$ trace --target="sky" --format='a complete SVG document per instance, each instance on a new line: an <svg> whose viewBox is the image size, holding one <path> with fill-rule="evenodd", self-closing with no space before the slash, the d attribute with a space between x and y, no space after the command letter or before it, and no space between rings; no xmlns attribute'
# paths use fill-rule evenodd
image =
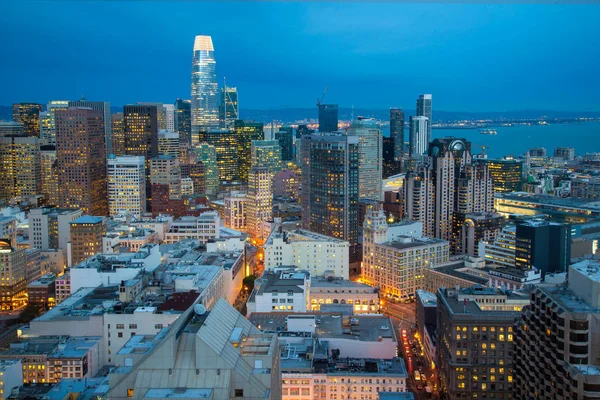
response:
<svg viewBox="0 0 600 400"><path fill-rule="evenodd" d="M327 85L324 102L337 103L342 107L381 108L400 106L412 109L419 93L432 93L435 109L449 111L502 111L523 110L600 111L600 9L597 5L537 4L483 4L316 2L100 1L1 0L0 5L0 44L3 56L0 65L0 106L25 101L45 103L49 100L78 99L109 101L116 106L143 101L173 102L177 98L189 98L192 49L195 34L212 35L220 84L225 76L228 86L237 86L241 109L313 107Z"/></svg>

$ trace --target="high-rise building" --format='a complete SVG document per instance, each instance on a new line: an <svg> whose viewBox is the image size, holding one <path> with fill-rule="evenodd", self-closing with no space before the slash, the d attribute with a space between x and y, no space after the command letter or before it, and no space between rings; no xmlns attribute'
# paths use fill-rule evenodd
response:
<svg viewBox="0 0 600 400"><path fill-rule="evenodd" d="M402 161L396 161L394 155L394 139L390 137L383 137L382 166L382 178L385 179L391 176L399 174L402 172Z"/></svg>
<svg viewBox="0 0 600 400"><path fill-rule="evenodd" d="M195 36L193 51L191 81L191 106L192 128L192 144L196 144L197 132L202 128L217 128L219 124L218 113L218 86L216 70L216 64L212 39L210 36L202 35Z"/></svg>
<svg viewBox="0 0 600 400"><path fill-rule="evenodd" d="M181 171L179 158L167 155L160 155L151 160L151 182L153 189L155 185L168 185L169 199L181 199Z"/></svg>
<svg viewBox="0 0 600 400"><path fill-rule="evenodd" d="M171 104L166 104L159 102L138 102L137 105L144 106L155 106L157 110L157 121L159 130L168 130L173 131L175 126L174 121L174 106Z"/></svg>
<svg viewBox="0 0 600 400"><path fill-rule="evenodd" d="M158 135L158 155L169 155L174 157L179 158L180 154L180 140L179 133L171 130L159 130Z"/></svg>
<svg viewBox="0 0 600 400"><path fill-rule="evenodd" d="M66 251L70 240L70 222L82 216L81 210L75 209L67 209L49 208L40 208L31 210L28 216L29 222L29 229L30 247L42 250L59 249Z"/></svg>
<svg viewBox="0 0 600 400"><path fill-rule="evenodd" d="M191 144L191 101L187 100L177 99L174 106L174 130L178 132L180 136L180 140L184 143Z"/></svg>
<svg viewBox="0 0 600 400"><path fill-rule="evenodd" d="M411 171L406 174L405 184L402 193L404 200L404 214L407 219L420 222L423 226L423 235L429 237L435 237L435 227L436 229L435 218L436 203L435 196L435 188L432 171L429 167L420 166L415 171Z"/></svg>
<svg viewBox="0 0 600 400"><path fill-rule="evenodd" d="M60 201L59 198L58 173L56 159L56 147L53 145L42 145L40 147L41 193L45 196L47 204L52 205L58 205Z"/></svg>
<svg viewBox="0 0 600 400"><path fill-rule="evenodd" d="M571 178L571 189L570 194L572 198L578 199L582 199L586 201L593 202L600 200L600 177L596 176L588 175L582 175Z"/></svg>
<svg viewBox="0 0 600 400"><path fill-rule="evenodd" d="M80 208L85 214L104 216L108 214L107 199L106 170L106 150L104 142L104 116L102 111L85 108L70 107L63 110L56 110L56 151L59 185L59 203L61 207L70 208Z"/></svg>
<svg viewBox="0 0 600 400"><path fill-rule="evenodd" d="M8 200L33 196L41 193L41 170L40 159L39 140L36 136L12 135L7 135L0 138L0 200Z"/></svg>
<svg viewBox="0 0 600 400"><path fill-rule="evenodd" d="M234 128L234 122L239 119L238 93L236 87L225 87L221 89L219 108L219 122L220 128L229 129Z"/></svg>
<svg viewBox="0 0 600 400"><path fill-rule="evenodd" d="M73 266L95 255L103 253L103 237L106 232L106 220L102 217L84 215L70 222L70 251L69 266Z"/></svg>
<svg viewBox="0 0 600 400"><path fill-rule="evenodd" d="M274 175L273 181L274 189L274 195L278 196L282 196L291 198L297 201L300 199L300 176L293 171L288 169L284 169Z"/></svg>
<svg viewBox="0 0 600 400"><path fill-rule="evenodd" d="M112 128L112 153L116 156L123 156L125 153L125 143L124 120L124 115L122 112L111 114Z"/></svg>
<svg viewBox="0 0 600 400"><path fill-rule="evenodd" d="M485 259L487 263L502 267L507 267L511 268L515 266L515 254L516 232L516 225L505 225L494 240L485 244Z"/></svg>
<svg viewBox="0 0 600 400"><path fill-rule="evenodd" d="M264 132L264 124L262 123L252 122L240 120L236 120L234 124L237 140L238 174L239 181L246 182L248 179L248 172L251 167L251 151L252 141L265 139Z"/></svg>
<svg viewBox="0 0 600 400"><path fill-rule="evenodd" d="M529 150L529 156L533 158L543 158L547 157L547 153L546 148L541 147L539 148L533 148Z"/></svg>
<svg viewBox="0 0 600 400"><path fill-rule="evenodd" d="M272 180L273 174L268 168L262 167L252 167L249 172L247 201L246 202L246 224L247 232L254 238L262 242L266 240L270 232L265 227L265 222L272 221L273 215L272 203L273 199Z"/></svg>
<svg viewBox="0 0 600 400"><path fill-rule="evenodd" d="M600 397L599 351L596 345L600 331L598 323L600 305L597 294L600 289L600 280L597 272L600 268L600 263L595 260L585 260L569 266L567 285L557 286L535 287L530 296L530 302L524 310L516 326L514 352L514 395L516 399L594 399Z"/></svg>
<svg viewBox="0 0 600 400"><path fill-rule="evenodd" d="M163 104L163 107L165 111L166 117L166 130L171 130L171 131L175 130L175 117L174 113L175 113L174 105L172 104Z"/></svg>
<svg viewBox="0 0 600 400"><path fill-rule="evenodd" d="M560 223L534 219L535 220L527 220L518 222L516 226L515 267L525 269L535 268L541 271L543 276L548 273L561 272L565 272L570 263L571 255L571 228L569 224Z"/></svg>
<svg viewBox="0 0 600 400"><path fill-rule="evenodd" d="M347 135L353 137L357 137L359 142L359 184L358 191L359 199L381 200L382 194L382 164L383 140L382 133L374 119L368 119L359 117L357 121L353 121L349 128L347 128Z"/></svg>
<svg viewBox="0 0 600 400"><path fill-rule="evenodd" d="M338 132L338 104L318 104L318 111L319 133Z"/></svg>
<svg viewBox="0 0 600 400"><path fill-rule="evenodd" d="M96 110L101 111L103 116L104 122L104 133L105 147L105 154L107 155L113 153L112 146L112 129L111 108L109 102L89 101L84 99L77 101L68 101L68 107L87 108L91 108L92 110Z"/></svg>
<svg viewBox="0 0 600 400"><path fill-rule="evenodd" d="M253 140L251 144L251 167L266 167L272 175L282 170L281 153L281 148L277 140Z"/></svg>
<svg viewBox="0 0 600 400"><path fill-rule="evenodd" d="M46 107L46 111L40 113L40 143L43 145L55 145L56 130L55 115L55 109L64 109L69 107L69 101L50 101Z"/></svg>
<svg viewBox="0 0 600 400"><path fill-rule="evenodd" d="M351 263L356 261L356 247L358 240L358 220L359 138L355 136L350 136L338 134L315 134L302 137L302 227L307 230L345 240L350 243L350 253L349 258Z"/></svg>
<svg viewBox="0 0 600 400"><path fill-rule="evenodd" d="M122 215L131 215L139 217L146 212L146 186L145 161L143 156L118 156L110 155L107 161L108 200L109 216Z"/></svg>
<svg viewBox="0 0 600 400"><path fill-rule="evenodd" d="M12 246L10 240L4 239L0 239L0 262L3 272L3 278L0 282L0 311L9 311L23 306L27 304L27 297L26 293L27 283L26 275L27 249L19 249Z"/></svg>
<svg viewBox="0 0 600 400"><path fill-rule="evenodd" d="M393 142L393 156L395 161L402 161L404 156L404 124L405 116L402 108L390 108L390 137Z"/></svg>
<svg viewBox="0 0 600 400"><path fill-rule="evenodd" d="M447 399L454 400L468 398L496 398L513 399L513 383L516 377L512 355L514 348L514 320L518 318L523 307L529 304L528 293L520 293L494 288L482 287L478 285L470 288L456 289L442 288L437 291L438 318L437 323L438 336L436 349L437 357L436 365L442 388L447 394ZM516 397L521 400L526 397Z"/></svg>
<svg viewBox="0 0 600 400"><path fill-rule="evenodd" d="M429 145L429 118L422 116L410 116L409 145L409 155L411 159L419 159L426 153Z"/></svg>
<svg viewBox="0 0 600 400"><path fill-rule="evenodd" d="M523 165L523 161L514 159L481 159L476 162L488 164L489 171L492 178L494 192L498 193L517 192L521 191L522 183Z"/></svg>
<svg viewBox="0 0 600 400"><path fill-rule="evenodd" d="M246 214L247 194L244 192L232 191L229 195L224 198L224 215L225 213L224 223L225 227L237 230L237 231L246 232Z"/></svg>
<svg viewBox="0 0 600 400"><path fill-rule="evenodd" d="M203 143L196 145L194 151L196 155L196 161L202 164L203 168L202 171L205 183L205 191L202 193L209 194L216 194L219 186L219 172L217 162L217 155L215 146L210 145L206 143Z"/></svg>
<svg viewBox="0 0 600 400"><path fill-rule="evenodd" d="M433 120L432 117L432 94L421 94L417 100L416 105L416 116L420 116L428 118L429 123L427 127L427 143L432 142L432 137L431 133Z"/></svg>
<svg viewBox="0 0 600 400"><path fill-rule="evenodd" d="M30 136L40 137L40 118L39 114L43 111L43 107L41 104L33 103L15 103L13 106L13 121L22 124L25 135Z"/></svg>
<svg viewBox="0 0 600 400"><path fill-rule="evenodd" d="M294 152L294 133L292 127L281 127L278 132L275 133L275 139L278 140L279 144L281 148L281 158L283 162L292 161L294 158L293 150Z"/></svg>
<svg viewBox="0 0 600 400"><path fill-rule="evenodd" d="M239 170L238 141L237 135L235 131L213 129L215 130L201 130L199 133L200 143L206 143L215 147L216 153L216 161L219 174L219 181L230 182L239 180Z"/></svg>
<svg viewBox="0 0 600 400"><path fill-rule="evenodd" d="M575 153L574 148L558 147L554 149L554 157L557 158L561 158L565 161L572 161L575 157Z"/></svg>
<svg viewBox="0 0 600 400"><path fill-rule="evenodd" d="M124 108L124 143L125 155L144 156L148 165L150 159L158 155L158 112L156 106L126 105Z"/></svg>

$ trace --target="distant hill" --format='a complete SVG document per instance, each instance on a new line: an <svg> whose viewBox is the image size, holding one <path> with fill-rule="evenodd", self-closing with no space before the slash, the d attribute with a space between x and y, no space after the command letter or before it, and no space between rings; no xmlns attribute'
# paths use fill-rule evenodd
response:
<svg viewBox="0 0 600 400"><path fill-rule="evenodd" d="M524 110L497 112L495 111L485 112L453 111L438 110L434 108L433 113L434 121L444 122L462 120L489 119L535 119L543 117L564 119L575 118L600 118L600 112L569 112L546 110ZM293 122L308 119L317 119L317 108L292 108L270 109L240 109L240 115L243 119L264 122L270 122L274 120L282 122ZM339 116L341 120L350 120L352 115L357 116L371 117L380 120L387 120L389 116L389 109L385 109L339 108ZM0 106L0 120L12 120L12 106ZM405 110L405 120L415 114L415 110ZM111 112L122 112L122 106L111 106Z"/></svg>

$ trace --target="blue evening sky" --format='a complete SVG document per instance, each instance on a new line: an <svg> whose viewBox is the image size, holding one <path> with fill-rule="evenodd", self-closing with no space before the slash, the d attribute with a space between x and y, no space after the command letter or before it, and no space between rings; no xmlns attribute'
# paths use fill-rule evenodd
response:
<svg viewBox="0 0 600 400"><path fill-rule="evenodd" d="M313 107L326 84L328 89L325 101L364 108L383 108L401 106L412 109L418 93L433 93L435 109L454 111L497 111L527 109L600 111L600 7L596 5L452 4L370 3L260 2L126 1L58 1L2 0L0 6L0 41L3 58L0 67L0 105L23 101L47 102L52 99L76 99L84 95L90 100L110 101L114 105L147 101L173 102L177 98L188 98L193 39L196 34L213 35L219 80L226 75L228 86L238 86L241 108Z"/></svg>

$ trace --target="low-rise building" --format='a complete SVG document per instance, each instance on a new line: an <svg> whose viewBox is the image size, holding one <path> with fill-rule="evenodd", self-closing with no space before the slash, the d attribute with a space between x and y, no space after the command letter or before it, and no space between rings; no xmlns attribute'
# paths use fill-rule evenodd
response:
<svg viewBox="0 0 600 400"><path fill-rule="evenodd" d="M11 396L11 392L13 388L17 388L21 386L23 382L23 365L20 359L6 359L4 360L0 360L0 400L3 400Z"/></svg>
<svg viewBox="0 0 600 400"><path fill-rule="evenodd" d="M56 304L59 304L69 296L70 296L72 292L71 293L70 272L68 271L56 277L55 284L55 292Z"/></svg>
<svg viewBox="0 0 600 400"><path fill-rule="evenodd" d="M32 282L27 285L28 299L28 304L33 304L46 307L47 308L52 308L56 303L56 292L55 287L56 276L53 274L48 274L43 276L39 279Z"/></svg>
<svg viewBox="0 0 600 400"><path fill-rule="evenodd" d="M307 308L307 293L310 280L310 275L304 272L296 271L292 270L274 271L266 271L260 278L256 280L254 288L247 302L247 314L250 315L255 312L306 312Z"/></svg>
<svg viewBox="0 0 600 400"><path fill-rule="evenodd" d="M106 232L106 223L105 218L101 217L91 216L86 215L78 218L70 222L70 251L69 266L75 265L86 259L102 252L102 238Z"/></svg>
<svg viewBox="0 0 600 400"><path fill-rule="evenodd" d="M314 311L319 311L323 305L334 304L344 304L351 305L355 314L373 314L379 312L379 293L378 289L366 284L334 277L312 277L308 297L309 310Z"/></svg>
<svg viewBox="0 0 600 400"><path fill-rule="evenodd" d="M183 239L196 239L203 243L205 243L212 239L220 238L221 219L218 213L214 211L204 212L197 217L191 216L185 216L173 221L168 231L165 236L165 244L175 243Z"/></svg>

